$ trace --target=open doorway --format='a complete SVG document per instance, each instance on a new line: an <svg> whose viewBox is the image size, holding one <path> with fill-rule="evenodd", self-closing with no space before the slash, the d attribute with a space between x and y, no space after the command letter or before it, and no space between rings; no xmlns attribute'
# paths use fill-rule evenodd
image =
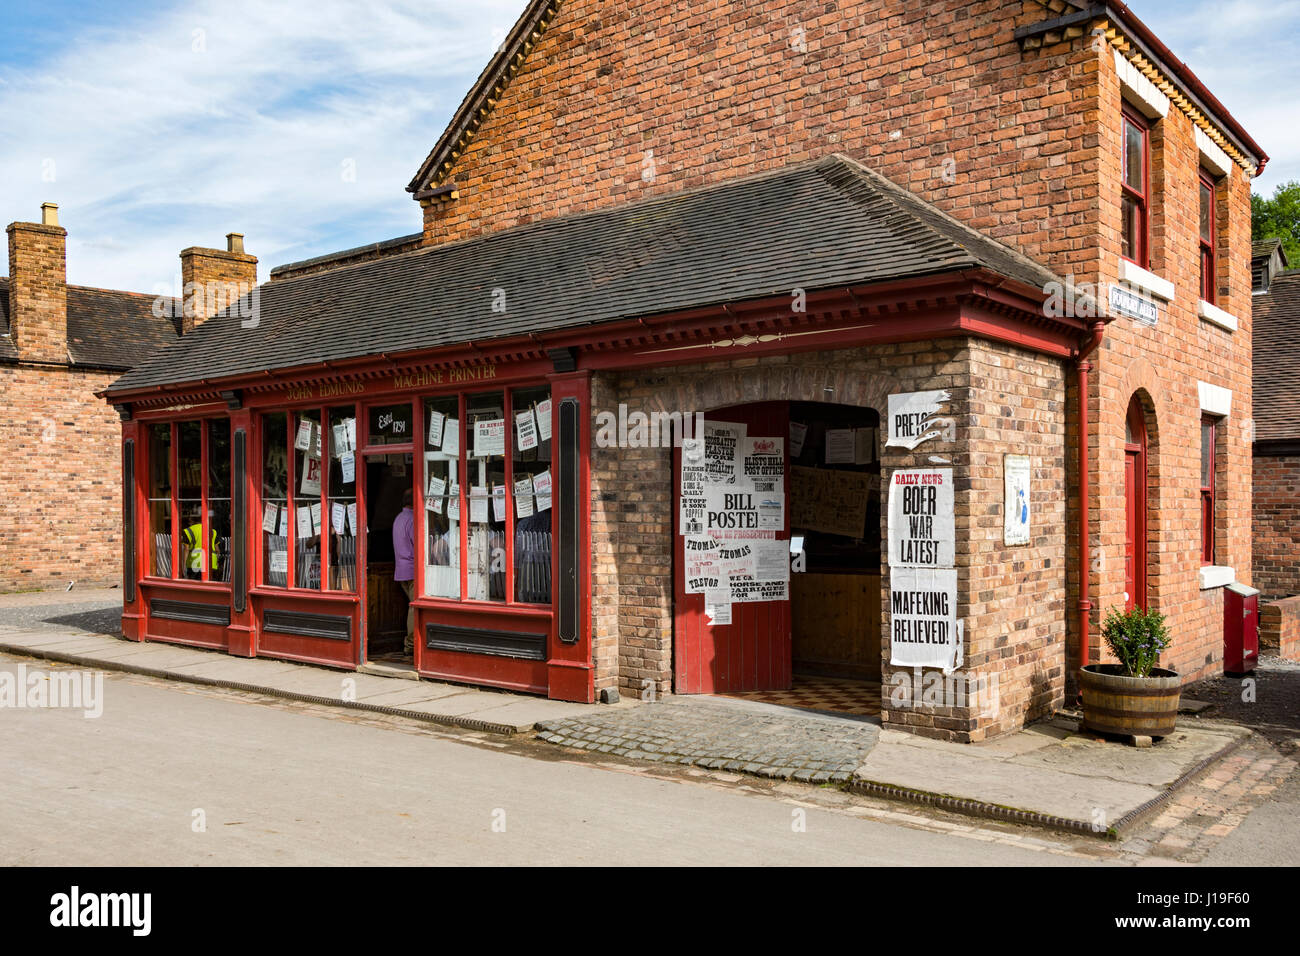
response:
<svg viewBox="0 0 1300 956"><path fill-rule="evenodd" d="M411 508L413 482L411 453L368 455L365 462L366 499L366 612L365 616L366 658L372 662L413 665L412 655L406 646L410 605L414 584L414 514Z"/></svg>

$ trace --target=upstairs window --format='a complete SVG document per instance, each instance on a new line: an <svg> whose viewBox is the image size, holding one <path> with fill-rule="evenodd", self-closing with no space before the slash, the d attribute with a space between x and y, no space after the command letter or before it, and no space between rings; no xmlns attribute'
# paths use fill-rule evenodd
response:
<svg viewBox="0 0 1300 956"><path fill-rule="evenodd" d="M1136 113L1125 108L1122 115L1123 145L1121 197L1122 218L1121 227L1121 255L1143 268L1149 268L1150 174L1150 131L1147 122Z"/></svg>
<svg viewBox="0 0 1300 956"><path fill-rule="evenodd" d="M1199 229L1200 251L1200 298L1208 303L1214 304L1216 287L1216 223L1215 182L1209 174L1202 169L1199 180Z"/></svg>

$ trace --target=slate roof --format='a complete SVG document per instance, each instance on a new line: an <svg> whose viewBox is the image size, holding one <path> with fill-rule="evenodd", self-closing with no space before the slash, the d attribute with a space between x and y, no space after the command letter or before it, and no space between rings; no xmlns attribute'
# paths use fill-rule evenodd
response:
<svg viewBox="0 0 1300 956"><path fill-rule="evenodd" d="M1036 288L1060 279L1035 261L969 228L853 160L837 154L765 174L580 215L555 218L483 236L261 285L259 324L243 329L238 316L218 315L116 381L109 392L201 381L384 353L389 354L564 329L790 293L793 288L816 290L983 267ZM494 290L504 290L506 313L492 312Z"/></svg>
<svg viewBox="0 0 1300 956"><path fill-rule="evenodd" d="M1253 297L1253 316L1254 392L1253 405L1257 442L1281 440L1300 440L1300 352L1300 269L1293 269L1276 276L1268 293Z"/></svg>
<svg viewBox="0 0 1300 956"><path fill-rule="evenodd" d="M179 339L179 320L170 316L174 300L166 299L168 310L162 319L153 315L154 296L121 291L68 285L67 290L67 329L70 365L120 371L127 370L155 349ZM0 277L0 334L0 361L17 362L20 358L9 333L8 277Z"/></svg>

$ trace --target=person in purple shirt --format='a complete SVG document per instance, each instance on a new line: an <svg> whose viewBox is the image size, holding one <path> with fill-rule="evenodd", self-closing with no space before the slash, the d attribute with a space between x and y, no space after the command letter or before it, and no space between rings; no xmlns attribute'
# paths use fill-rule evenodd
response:
<svg viewBox="0 0 1300 956"><path fill-rule="evenodd" d="M414 638L415 610L413 605L414 593L414 528L413 495L411 489L407 488L402 494L403 509L394 520L392 535L395 560L394 580L403 590L408 600L404 652L408 655L413 654Z"/></svg>

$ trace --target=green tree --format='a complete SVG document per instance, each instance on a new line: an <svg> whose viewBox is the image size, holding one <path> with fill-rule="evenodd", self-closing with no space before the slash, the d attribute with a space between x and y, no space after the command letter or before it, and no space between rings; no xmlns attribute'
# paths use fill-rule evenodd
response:
<svg viewBox="0 0 1300 956"><path fill-rule="evenodd" d="M1300 183L1294 180L1281 184L1276 188L1272 198L1267 199L1258 194L1252 194L1252 239L1256 241L1269 238L1281 239L1290 268L1300 267Z"/></svg>

